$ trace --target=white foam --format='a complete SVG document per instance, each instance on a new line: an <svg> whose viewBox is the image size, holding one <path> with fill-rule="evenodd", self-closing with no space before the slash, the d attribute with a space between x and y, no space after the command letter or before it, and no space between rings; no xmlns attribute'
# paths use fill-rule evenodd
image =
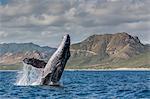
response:
<svg viewBox="0 0 150 99"><path fill-rule="evenodd" d="M24 64L23 63L23 68L21 72L18 72L17 81L16 80L16 85L24 86L31 85L40 85L41 80L40 82L42 75L43 69L36 68L30 65Z"/></svg>

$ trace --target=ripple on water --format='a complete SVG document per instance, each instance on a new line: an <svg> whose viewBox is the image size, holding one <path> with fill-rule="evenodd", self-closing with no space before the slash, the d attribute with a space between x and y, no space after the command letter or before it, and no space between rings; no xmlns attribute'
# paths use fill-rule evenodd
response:
<svg viewBox="0 0 150 99"><path fill-rule="evenodd" d="M125 71L127 72L119 71L104 71L75 71L65 71L60 82L61 82L63 86L59 87L45 86L18 86L14 85L16 78L17 72L0 72L0 99L15 98L20 98L31 99L36 97L37 99L41 99L46 98L51 99L55 98L56 99L78 99L82 98L87 99L105 99L109 98L114 99L140 99L138 98L150 99L150 72L138 71L137 72L133 71Z"/></svg>

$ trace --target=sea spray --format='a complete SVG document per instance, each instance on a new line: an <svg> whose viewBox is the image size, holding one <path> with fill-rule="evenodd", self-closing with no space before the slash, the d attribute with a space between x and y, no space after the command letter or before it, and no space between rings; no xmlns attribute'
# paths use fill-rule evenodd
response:
<svg viewBox="0 0 150 99"><path fill-rule="evenodd" d="M17 78L18 78L16 82L16 85L24 86L31 85L40 85L40 81L42 76L43 69L36 68L30 65L23 63L23 68L21 72L18 72L18 74Z"/></svg>

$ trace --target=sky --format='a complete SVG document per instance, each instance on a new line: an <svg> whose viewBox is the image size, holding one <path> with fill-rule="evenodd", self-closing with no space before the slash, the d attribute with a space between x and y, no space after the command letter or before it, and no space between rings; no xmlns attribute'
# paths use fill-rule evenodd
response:
<svg viewBox="0 0 150 99"><path fill-rule="evenodd" d="M83 40L89 36L95 34L108 34L122 32L126 32L133 36L138 36L142 43L146 44L148 43L150 44L150 0L0 0L0 43L15 43L13 42L20 43L32 42L41 46L45 46L57 47L60 43L64 34L70 34L72 43L75 43Z"/></svg>

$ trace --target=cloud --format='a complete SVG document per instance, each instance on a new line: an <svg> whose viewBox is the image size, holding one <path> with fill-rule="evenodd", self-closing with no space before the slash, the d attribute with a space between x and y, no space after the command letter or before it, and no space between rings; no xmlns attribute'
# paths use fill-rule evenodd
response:
<svg viewBox="0 0 150 99"><path fill-rule="evenodd" d="M0 31L0 38L4 38L8 36L8 33L3 32L5 31Z"/></svg>
<svg viewBox="0 0 150 99"><path fill-rule="evenodd" d="M31 41L43 45L50 45L55 46L60 40L61 36L66 33L70 33L73 38L73 42L76 42L85 38L90 35L95 34L113 33L123 31L128 32L132 35L138 35L143 34L141 38L143 42L150 42L148 39L144 39L150 31L149 27L150 25L150 8L149 10L150 1L146 0L142 1L143 0L7 0L7 2L3 2L0 6L0 38L0 42L21 42L26 41L24 42Z"/></svg>

